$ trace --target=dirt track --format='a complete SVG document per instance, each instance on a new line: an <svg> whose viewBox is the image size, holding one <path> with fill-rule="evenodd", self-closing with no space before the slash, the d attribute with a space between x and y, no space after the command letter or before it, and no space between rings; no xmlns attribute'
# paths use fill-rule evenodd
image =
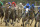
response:
<svg viewBox="0 0 40 27"><path fill-rule="evenodd" d="M22 20L21 18L20 23L16 23L15 26L12 26L9 22L9 26L5 26L5 25L4 21L1 25L0 23L0 27L23 27L21 26ZM36 20L34 20L31 26L28 26L30 27L34 27L35 21ZM29 25L25 26L27 27L29 27L27 26Z"/></svg>

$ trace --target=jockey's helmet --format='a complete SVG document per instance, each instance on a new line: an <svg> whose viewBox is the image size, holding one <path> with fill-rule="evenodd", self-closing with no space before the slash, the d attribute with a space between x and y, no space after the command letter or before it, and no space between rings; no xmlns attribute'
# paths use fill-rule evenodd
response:
<svg viewBox="0 0 40 27"><path fill-rule="evenodd" d="M11 7L11 2L9 2L8 3Z"/></svg>
<svg viewBox="0 0 40 27"><path fill-rule="evenodd" d="M3 4L0 0L0 6L4 5Z"/></svg>
<svg viewBox="0 0 40 27"><path fill-rule="evenodd" d="M22 3L19 4L22 5Z"/></svg>
<svg viewBox="0 0 40 27"><path fill-rule="evenodd" d="M28 2L26 5L26 6L30 6Z"/></svg>

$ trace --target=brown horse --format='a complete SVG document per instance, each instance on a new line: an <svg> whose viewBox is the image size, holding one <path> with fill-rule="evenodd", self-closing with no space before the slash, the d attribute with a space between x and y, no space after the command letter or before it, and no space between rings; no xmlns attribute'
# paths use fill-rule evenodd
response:
<svg viewBox="0 0 40 27"><path fill-rule="evenodd" d="M11 13L9 17L9 20L12 19L12 23L10 24L13 24L14 27L14 23L16 20L16 12L15 8L12 7L11 9Z"/></svg>
<svg viewBox="0 0 40 27"><path fill-rule="evenodd" d="M5 25L7 26L8 25L7 22L9 22L9 16L11 12L11 9L6 7L5 12L5 19L4 17L5 21Z"/></svg>
<svg viewBox="0 0 40 27"><path fill-rule="evenodd" d="M0 11L1 23L2 25L2 20L4 16L4 13L2 8L0 6Z"/></svg>

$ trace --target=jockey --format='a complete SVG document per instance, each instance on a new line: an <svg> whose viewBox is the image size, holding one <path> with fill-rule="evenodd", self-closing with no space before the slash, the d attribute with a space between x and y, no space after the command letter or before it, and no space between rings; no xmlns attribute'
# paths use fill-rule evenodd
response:
<svg viewBox="0 0 40 27"><path fill-rule="evenodd" d="M6 3L6 7L9 8L11 8L11 2L7 2L9 3Z"/></svg>
<svg viewBox="0 0 40 27"><path fill-rule="evenodd" d="M12 2L12 6L15 7L16 7L16 3L14 2Z"/></svg>
<svg viewBox="0 0 40 27"><path fill-rule="evenodd" d="M32 9L34 14L35 14L35 8L34 10L35 7L33 3L31 7L34 9Z"/></svg>
<svg viewBox="0 0 40 27"><path fill-rule="evenodd" d="M28 2L25 7L24 5L24 9L27 11L25 11L27 14L30 9L30 6Z"/></svg>
<svg viewBox="0 0 40 27"><path fill-rule="evenodd" d="M11 8L11 2L8 2L9 8Z"/></svg>
<svg viewBox="0 0 40 27"><path fill-rule="evenodd" d="M31 7L35 8L33 3Z"/></svg>
<svg viewBox="0 0 40 27"><path fill-rule="evenodd" d="M34 7L34 4L31 5Z"/></svg>
<svg viewBox="0 0 40 27"><path fill-rule="evenodd" d="M13 7L16 11L16 3L14 2L12 2L12 9Z"/></svg>
<svg viewBox="0 0 40 27"><path fill-rule="evenodd" d="M5 8L9 8L9 6L7 2L5 5Z"/></svg>
<svg viewBox="0 0 40 27"><path fill-rule="evenodd" d="M0 7L4 6L3 5L3 4L0 0Z"/></svg>
<svg viewBox="0 0 40 27"><path fill-rule="evenodd" d="M19 9L23 9L24 7L21 2L20 4L19 2L18 7L19 5Z"/></svg>
<svg viewBox="0 0 40 27"><path fill-rule="evenodd" d="M9 6L11 6L11 2L8 2Z"/></svg>
<svg viewBox="0 0 40 27"><path fill-rule="evenodd" d="M33 3L31 7L33 8L34 11L35 6L34 8L34 4Z"/></svg>

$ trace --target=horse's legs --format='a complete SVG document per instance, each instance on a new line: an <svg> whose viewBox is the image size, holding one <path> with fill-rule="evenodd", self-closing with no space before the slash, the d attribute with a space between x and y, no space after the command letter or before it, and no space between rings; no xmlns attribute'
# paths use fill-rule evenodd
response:
<svg viewBox="0 0 40 27"><path fill-rule="evenodd" d="M24 21L23 23L23 27L24 27Z"/></svg>
<svg viewBox="0 0 40 27"><path fill-rule="evenodd" d="M16 22L16 18L14 18L14 22Z"/></svg>
<svg viewBox="0 0 40 27"><path fill-rule="evenodd" d="M38 24L38 27L40 27L40 21Z"/></svg>
<svg viewBox="0 0 40 27"><path fill-rule="evenodd" d="M19 23L19 22L21 18L18 18L17 22Z"/></svg>
<svg viewBox="0 0 40 27"><path fill-rule="evenodd" d="M36 27L37 21L35 21L35 27Z"/></svg>
<svg viewBox="0 0 40 27"><path fill-rule="evenodd" d="M14 20L12 18L12 23L10 24L14 26Z"/></svg>
<svg viewBox="0 0 40 27"><path fill-rule="evenodd" d="M9 26L7 22L7 20L5 20L5 26Z"/></svg>
<svg viewBox="0 0 40 27"><path fill-rule="evenodd" d="M16 17L15 15L14 22L16 22Z"/></svg>
<svg viewBox="0 0 40 27"><path fill-rule="evenodd" d="M28 21L28 25L31 23L29 21L31 20L29 19ZM28 27L29 27L30 26L28 26Z"/></svg>
<svg viewBox="0 0 40 27"><path fill-rule="evenodd" d="M15 23L12 18L13 27L15 24Z"/></svg>
<svg viewBox="0 0 40 27"><path fill-rule="evenodd" d="M24 19L23 17L21 26L25 27L24 26Z"/></svg>
<svg viewBox="0 0 40 27"><path fill-rule="evenodd" d="M22 22L21 26L25 27L24 26L24 22Z"/></svg>
<svg viewBox="0 0 40 27"><path fill-rule="evenodd" d="M32 24L34 19L33 18L30 25L31 27L31 23Z"/></svg>
<svg viewBox="0 0 40 27"><path fill-rule="evenodd" d="M15 15L14 22L16 22L16 9L15 11Z"/></svg>
<svg viewBox="0 0 40 27"><path fill-rule="evenodd" d="M25 27L26 27L26 26L28 23L28 18L25 24Z"/></svg>
<svg viewBox="0 0 40 27"><path fill-rule="evenodd" d="M1 25L2 23L2 16L1 18Z"/></svg>
<svg viewBox="0 0 40 27"><path fill-rule="evenodd" d="M9 23L9 19L7 19L8 24Z"/></svg>
<svg viewBox="0 0 40 27"><path fill-rule="evenodd" d="M13 18L12 21L11 26L13 23Z"/></svg>
<svg viewBox="0 0 40 27"><path fill-rule="evenodd" d="M39 23L38 22L38 27L39 27Z"/></svg>
<svg viewBox="0 0 40 27"><path fill-rule="evenodd" d="M24 22L26 15L27 14L24 14L22 19L22 23L21 26L24 26Z"/></svg>

